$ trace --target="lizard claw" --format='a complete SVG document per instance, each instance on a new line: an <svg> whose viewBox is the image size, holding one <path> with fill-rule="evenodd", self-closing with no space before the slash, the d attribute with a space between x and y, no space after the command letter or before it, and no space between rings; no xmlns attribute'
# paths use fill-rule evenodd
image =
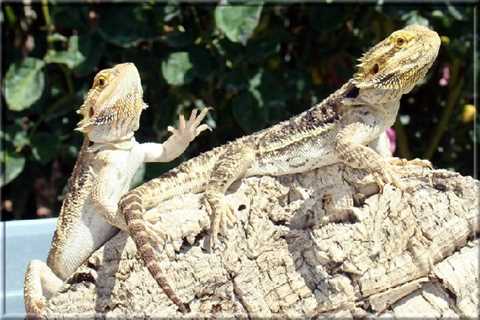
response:
<svg viewBox="0 0 480 320"><path fill-rule="evenodd" d="M203 203L210 217L211 224L210 231L209 248L214 249L218 248L219 243L218 234L225 234L228 228L236 223L236 218L232 210L228 204L224 201L223 195L219 195L205 194L203 201Z"/></svg>
<svg viewBox="0 0 480 320"><path fill-rule="evenodd" d="M405 190L405 185L401 182L399 177L395 174L388 164L387 167L380 170L380 172L375 172L374 175L376 181L379 187L381 192L383 192L384 186L386 184L391 184L397 188L401 190Z"/></svg>
<svg viewBox="0 0 480 320"><path fill-rule="evenodd" d="M403 159L394 157L386 160L384 167L375 174L377 182L380 188L381 192L383 192L383 187L385 183L392 184L397 188L403 191L410 190L411 187L406 186L405 184L401 182L399 176L402 172L401 167L413 165L414 166L420 166L418 167L433 169L433 167L430 161L416 158L412 160Z"/></svg>

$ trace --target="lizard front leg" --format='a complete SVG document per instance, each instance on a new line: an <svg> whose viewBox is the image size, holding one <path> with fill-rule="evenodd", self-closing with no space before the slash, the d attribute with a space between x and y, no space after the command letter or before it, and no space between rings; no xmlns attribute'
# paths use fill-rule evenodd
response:
<svg viewBox="0 0 480 320"><path fill-rule="evenodd" d="M236 144L231 144L219 158L214 167L204 195L203 202L210 216L211 224L211 232L209 245L210 249L214 249L218 243L218 233L225 231L227 224L232 224L237 220L225 199L225 192L232 183L244 175L255 159L255 151L250 147L246 145Z"/></svg>
<svg viewBox="0 0 480 320"><path fill-rule="evenodd" d="M335 149L340 160L347 165L354 168L366 169L375 175L381 189L385 183L391 183L401 189L403 188L402 184L392 169L390 163L372 149L364 145L368 142L369 137L375 134L376 129L374 125L371 125L360 122L354 122L341 129L337 135L335 145Z"/></svg>
<svg viewBox="0 0 480 320"><path fill-rule="evenodd" d="M385 158L388 163L393 166L393 168L399 167L412 166L418 166L424 168L433 169L431 162L427 160L415 158L410 160L394 157L392 157L392 153L389 148L390 148L388 138L385 131L376 139L367 145L376 151L380 155Z"/></svg>

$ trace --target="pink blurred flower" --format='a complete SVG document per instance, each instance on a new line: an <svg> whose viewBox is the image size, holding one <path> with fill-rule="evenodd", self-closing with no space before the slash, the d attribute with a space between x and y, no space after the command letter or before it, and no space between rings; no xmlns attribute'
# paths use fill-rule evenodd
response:
<svg viewBox="0 0 480 320"><path fill-rule="evenodd" d="M447 86L449 82L450 76L450 70L449 65L444 65L441 71L442 75L442 77L439 81L439 85L442 86Z"/></svg>
<svg viewBox="0 0 480 320"><path fill-rule="evenodd" d="M389 144L389 149L392 154L395 152L396 148L396 134L394 129L392 128L388 128L386 131L387 136Z"/></svg>
<svg viewBox="0 0 480 320"><path fill-rule="evenodd" d="M52 213L51 209L42 206L42 207L37 208L36 213L37 216L40 217L51 217L52 215Z"/></svg>

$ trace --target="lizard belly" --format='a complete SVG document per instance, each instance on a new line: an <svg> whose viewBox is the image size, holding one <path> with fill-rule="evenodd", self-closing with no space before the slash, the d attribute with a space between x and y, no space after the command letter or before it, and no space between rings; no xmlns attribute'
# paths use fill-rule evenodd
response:
<svg viewBox="0 0 480 320"><path fill-rule="evenodd" d="M127 230L126 223L121 211L118 210L118 202L123 195L128 192L133 177L140 166L143 162L143 156L137 150L138 143L135 142L135 146L130 150L107 150L99 153L98 157L109 159L108 165L100 169L96 173L98 183L95 194L91 194L94 198L95 208L90 209L96 211L96 215L103 216L107 222L122 230ZM94 205L87 200L86 207ZM90 223L88 226L95 227Z"/></svg>
<svg viewBox="0 0 480 320"><path fill-rule="evenodd" d="M64 241L60 250L54 250L55 262L52 268L60 277L64 279L68 277L97 249L118 232L118 228L126 229L124 218L117 212L117 204L121 196L128 191L129 185L132 177L140 165L141 161L140 157L129 150L108 150L99 152L95 161L100 164L102 158L113 159L107 165L96 168L96 187L100 184L105 184L104 187L97 189L95 202L92 198L93 194L91 192L86 198L79 218L73 223L69 224L68 231L65 232ZM125 167L125 163L130 164Z"/></svg>
<svg viewBox="0 0 480 320"><path fill-rule="evenodd" d="M97 249L113 236L118 230L118 229L107 223L105 219L96 213L94 208L87 203L81 218L75 225L71 226L68 239L65 242L65 248L57 258L59 260L57 265L62 266L62 270L55 270L58 275L64 279L68 277L75 272L80 265Z"/></svg>

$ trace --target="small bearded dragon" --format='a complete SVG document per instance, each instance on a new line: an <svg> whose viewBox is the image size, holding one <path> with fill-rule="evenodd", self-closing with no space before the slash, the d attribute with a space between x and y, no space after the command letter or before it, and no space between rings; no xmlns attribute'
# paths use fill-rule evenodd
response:
<svg viewBox="0 0 480 320"><path fill-rule="evenodd" d="M438 54L440 39L436 32L420 25L411 25L395 32L372 48L363 55L353 78L320 103L299 115L266 129L216 148L184 163L169 172L138 187L121 198L119 205L127 222L129 231L154 278L159 279L160 268L151 245L145 240L147 235L142 213L162 201L180 194L204 192L203 202L210 216L211 223L210 246L215 247L218 241L217 235L237 219L223 196L233 182L247 176L258 175L284 175L302 172L338 163L342 163L350 167L366 170L375 175L381 188L386 182L402 188L394 166L406 164L406 160L382 157L368 146L376 146L382 133L394 123L400 104L401 96L411 91L417 82L423 79ZM428 161L416 160L414 164L429 165Z"/></svg>
<svg viewBox="0 0 480 320"><path fill-rule="evenodd" d="M197 110L193 111L188 121L180 116L178 129L168 128L172 135L165 143L138 143L134 137L134 133L139 127L140 114L147 106L143 100L143 93L139 74L134 64L125 63L101 71L97 74L84 102L78 111L83 117L76 130L85 134L84 141L68 184L69 189L62 206L46 264L36 260L30 262L25 275L24 292L26 311L29 316L42 316L48 298L57 292L63 284L91 254L113 236L119 230L127 230L127 225L117 206L120 197L128 191L132 178L139 167L146 162L168 162L179 156L196 136L209 127L201 123L209 109L204 109L197 117ZM175 303L180 303L165 279L162 283L162 288Z"/></svg>

